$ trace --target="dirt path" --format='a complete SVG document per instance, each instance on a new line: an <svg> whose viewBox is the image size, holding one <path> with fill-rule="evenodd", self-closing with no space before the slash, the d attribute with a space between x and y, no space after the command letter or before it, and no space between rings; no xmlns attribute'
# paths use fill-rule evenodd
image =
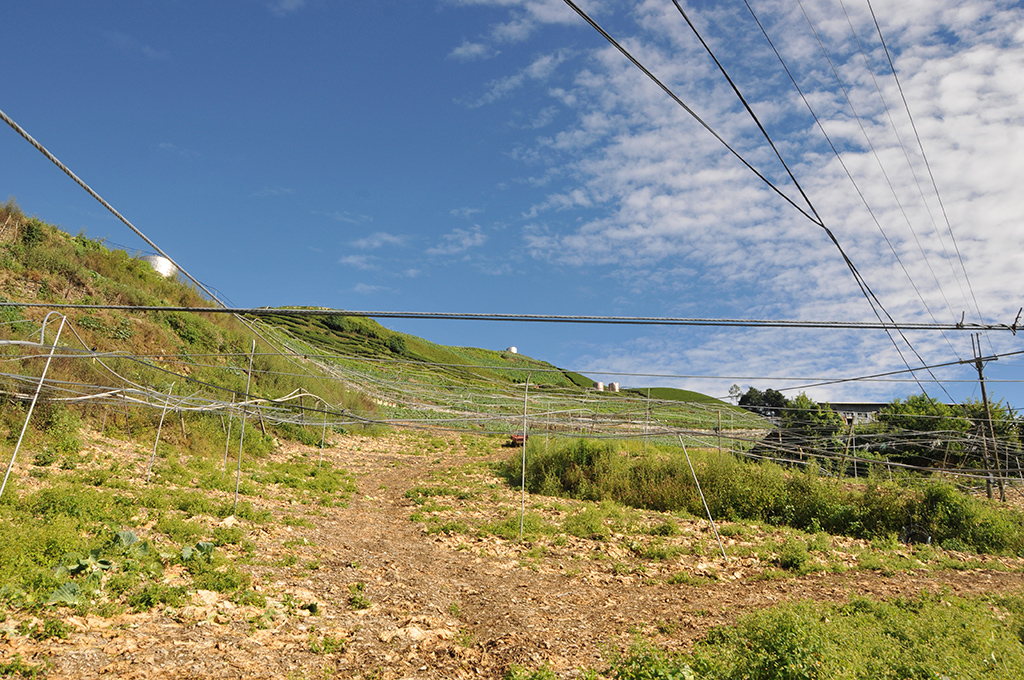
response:
<svg viewBox="0 0 1024 680"><path fill-rule="evenodd" d="M188 607L105 619L94 616L68 618L76 631L66 639L41 642L11 633L0 639L0 654L6 663L18 655L34 665L46 661L54 678L308 678L339 677L410 678L502 678L512 663L532 668L546 663L561 677L576 677L580 668L604 668L609 651L626 648L637 632L668 648L685 649L713 626L731 621L744 612L790 600L842 601L854 594L885 598L946 589L956 594L1019 591L1024 585L1022 573L990 570L938 571L924 569L885 576L864 569L781 579L727 578L687 586L633 573L613 574L596 554L524 561L522 547L490 538L425 533L423 524L409 520L415 507L405 492L428 480L444 480L458 465L481 462L480 453L468 454L455 445L445 455L424 455L400 437L348 438L327 452L337 465L355 473L359 490L344 508L323 508L307 513L301 526L277 524L252 529L260 564L251 568L255 582L271 603L267 608L237 607L217 593L198 592ZM598 553L611 549L604 541L586 541L576 549ZM283 505L277 510L297 516L305 508ZM701 558L691 557L695 571Z"/></svg>

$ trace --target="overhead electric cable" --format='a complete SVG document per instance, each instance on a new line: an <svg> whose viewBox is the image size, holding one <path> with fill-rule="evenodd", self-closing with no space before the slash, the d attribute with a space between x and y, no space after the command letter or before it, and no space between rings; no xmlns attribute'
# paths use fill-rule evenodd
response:
<svg viewBox="0 0 1024 680"><path fill-rule="evenodd" d="M745 5L781 64L804 103L854 187L857 193L889 248L910 282L925 308L933 320L937 321L924 298L882 227L881 224L849 169L824 127L790 69L751 6L748 0L744 0ZM904 364L909 369L910 365L893 337L889 334L890 340ZM869 297L869 303L877 318L881 319ZM918 354L901 333L902 338L913 351ZM918 385L926 392L922 384L918 380ZM886 311L886 316L892 321L892 317ZM923 359L918 355L918 359L923 363Z"/></svg>
<svg viewBox="0 0 1024 680"><path fill-rule="evenodd" d="M696 27L682 7L678 0L671 0L678 11L707 52L725 78L751 118L755 123L794 185L806 203L809 210L813 213L816 223L824 229L824 222L800 183L795 176L756 114L726 70L724 66L715 55Z"/></svg>
<svg viewBox="0 0 1024 680"><path fill-rule="evenodd" d="M846 89L836 70L835 66L803 5L802 0L797 0L803 14L812 32L815 37L822 52L828 62L833 73L849 104L863 131L863 123L857 115ZM867 297L870 291L870 296L868 300L877 318L882 321L878 310L880 309L890 321L895 321L885 308L878 297L870 290L865 281L858 279L863 293L866 289L865 296ZM913 345L909 340L901 331L896 330L902 340L922 364L926 363ZM903 353L895 339L890 334L890 339L894 347L906 366L910 369L910 364L903 355ZM851 261L840 248L841 253L848 264L859 278L859 274L854 269ZM952 397L941 383L937 383L951 400ZM869 145L874 153L874 149L867 137L866 132L864 133ZM922 383L920 386L923 392L928 394ZM829 233L838 247L839 247L838 241ZM883 173L888 181L888 176L883 169ZM878 309L875 309L877 303ZM877 160L877 152L875 156Z"/></svg>
<svg viewBox="0 0 1024 680"><path fill-rule="evenodd" d="M6 123L96 200L158 253L172 264L187 278L217 304L222 307L227 307L216 295L160 248L72 171L4 112L0 109L0 118ZM256 329L251 327L245 319L239 319L246 326L258 337L266 343L271 344L269 340Z"/></svg>
<svg viewBox="0 0 1024 680"><path fill-rule="evenodd" d="M922 141L890 52L881 31L880 25L871 4L870 0L866 0L873 21L895 81L913 130L934 191L958 258L971 294L979 321L983 323L983 317L969 277L953 231L952 226Z"/></svg>
<svg viewBox="0 0 1024 680"><path fill-rule="evenodd" d="M677 0L672 0L675 6L700 42L716 64L749 114L755 122L785 168L817 219L816 223L822 228L838 250L841 256L846 263L860 289L880 322L881 318L875 306L882 310L888 318L892 319L880 301L847 255L832 231L825 225L800 185L779 153L767 132L720 61L715 56L709 45L702 37ZM914 352L923 363L923 359L919 356L907 338L900 333L902 339ZM890 339L902 359L902 353L894 338L890 334ZM909 363L904 358L904 363L909 367Z"/></svg>
<svg viewBox="0 0 1024 680"><path fill-rule="evenodd" d="M99 309L135 312L194 312L259 316L347 316L351 317L526 322L598 324L742 327L773 327L830 329L947 331L952 330L981 331L1009 331L1014 334L1023 327L1016 324L934 323L918 323L827 321L709 318L624 316L485 313L386 311L347 310L314 308L271 308L267 307L245 308L169 306L93 305L66 303L25 303L0 301L0 309L11 307L95 310Z"/></svg>
<svg viewBox="0 0 1024 680"><path fill-rule="evenodd" d="M170 262L187 278L217 303L221 304L218 298L145 235L104 199L50 152L4 112L0 109L0 118L5 122L34 147L102 205L117 218L158 253Z"/></svg>
<svg viewBox="0 0 1024 680"><path fill-rule="evenodd" d="M891 111L872 68L863 44L843 0L838 0L865 65L865 69L870 76L877 94L907 165L933 228L938 236L937 226L908 152L893 118ZM939 293L945 303L951 317L956 319L956 315L945 293L917 232L914 228L908 214L899 200L894 186L890 181L889 186L918 248ZM872 147L872 151L881 168L881 159ZM938 240L945 253L945 246L940 236ZM952 263L948 256L944 258L952 269ZM959 278L953 270L954 279L959 285ZM862 124L861 129L867 139L867 132ZM963 290L961 285L961 295L963 295ZM883 172L888 180L889 176Z"/></svg>
<svg viewBox="0 0 1024 680"><path fill-rule="evenodd" d="M822 135L828 144L852 185L894 258L900 267L928 314L934 321L938 321L906 266L903 262L862 190L831 138L788 65L750 4L748 0L744 0L746 7L789 78ZM947 343L956 355L956 351L947 338Z"/></svg>
<svg viewBox="0 0 1024 680"><path fill-rule="evenodd" d="M823 226L817 218L800 206L760 172L737 151L718 133L678 96L630 53L587 14L571 0L563 0L571 8L634 65L650 79L702 126L745 166L766 184L771 189L802 214L816 224Z"/></svg>

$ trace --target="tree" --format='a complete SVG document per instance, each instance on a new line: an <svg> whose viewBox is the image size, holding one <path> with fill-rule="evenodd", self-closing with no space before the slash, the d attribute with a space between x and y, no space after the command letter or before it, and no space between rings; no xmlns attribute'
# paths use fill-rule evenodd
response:
<svg viewBox="0 0 1024 680"><path fill-rule="evenodd" d="M407 351L407 345L404 337L396 334L389 337L385 344L389 350L396 354L405 355Z"/></svg>
<svg viewBox="0 0 1024 680"><path fill-rule="evenodd" d="M839 443L835 435L843 428L844 422L841 416L826 405L820 404L809 398L804 392L789 401L781 416L781 426L786 437L798 441L800 446L816 449L838 448Z"/></svg>
<svg viewBox="0 0 1024 680"><path fill-rule="evenodd" d="M742 394L742 390L738 384L733 384L729 389L729 397L733 402L738 404Z"/></svg>
<svg viewBox="0 0 1024 680"><path fill-rule="evenodd" d="M739 405L763 416L771 418L779 418L782 410L787 406L788 401L782 393L770 388L763 392L751 386L739 399Z"/></svg>
<svg viewBox="0 0 1024 680"><path fill-rule="evenodd" d="M830 436L840 429L844 424L842 417L826 405L821 404L810 399L804 392L788 402L786 408L782 414L782 424L784 428L798 429Z"/></svg>
<svg viewBox="0 0 1024 680"><path fill-rule="evenodd" d="M970 422L970 431L978 441L990 440L994 434L995 441L991 451L998 457L999 465L1007 468L1010 456L1019 457L1021 453L1021 439L1022 421L1011 408L1001 402L990 403L987 415L983 401L967 400L961 407L965 416ZM979 446L969 447L968 455ZM988 422L991 415L991 423Z"/></svg>
<svg viewBox="0 0 1024 680"><path fill-rule="evenodd" d="M964 451L964 435L970 428L971 424L964 412L923 394L908 397L904 400L897 398L878 413L877 420L886 425L888 436L881 446L880 452L913 465L925 466L948 460L951 455L961 459Z"/></svg>

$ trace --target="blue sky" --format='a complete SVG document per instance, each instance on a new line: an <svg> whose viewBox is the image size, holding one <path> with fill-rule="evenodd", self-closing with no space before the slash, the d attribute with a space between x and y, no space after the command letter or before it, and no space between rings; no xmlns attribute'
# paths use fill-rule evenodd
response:
<svg viewBox="0 0 1024 680"><path fill-rule="evenodd" d="M314 306L375 310L871 321L876 317L825 232L780 198L560 0L263 0L70 3L7 1L0 107L184 267L234 306ZM874 0L873 6L913 116L912 127L864 0L805 0L751 0L753 7L841 156L837 158L741 0L681 3L756 111L819 214L886 309L898 322L1013 321L1020 307L1024 157L1024 13L1019 3L990 0ZM599 376L600 371L695 376L686 379L618 377L624 385L673 385L725 397L730 385L784 388L905 368L892 342L881 332L623 327L452 321L383 321L387 326L448 344L506 348ZM800 194L670 0L592 0L578 3L779 189L802 206ZM0 192L42 219L139 251L146 246L5 125L0 132ZM899 345L911 366L971 358L969 335L916 332ZM917 383L870 381L809 388L817 400L885 400L921 391ZM1024 406L1024 358L989 363L990 394ZM943 386L924 382L930 394L944 400L980 397L973 367L935 371ZM1024 350L1017 336L990 331L982 340L986 353Z"/></svg>

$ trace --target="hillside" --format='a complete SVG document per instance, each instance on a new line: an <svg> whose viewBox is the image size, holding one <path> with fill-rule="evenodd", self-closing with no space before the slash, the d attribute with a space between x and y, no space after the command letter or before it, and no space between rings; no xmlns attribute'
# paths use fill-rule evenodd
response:
<svg viewBox="0 0 1024 680"><path fill-rule="evenodd" d="M249 353L256 342L248 394L270 402L262 414L265 419L293 419L295 394L306 394L312 400L297 411L302 419L314 400L328 423L341 427L377 422L405 422L425 419L447 426L507 433L521 421L526 382L545 413L573 413L572 418L547 415L547 429L621 430L645 412L644 427L659 423L711 429L709 409L726 413L743 427L764 428L762 420L730 405L696 393L660 388L611 394L593 392L589 378L521 354L468 347L449 347L387 329L372 319L332 314L300 316L270 314L247 318L217 313L193 313L56 307L52 310L65 314L73 340L62 340L74 352L103 354L108 370L97 373L95 362L65 360L57 369L80 386L95 385L94 393L127 388L154 392L144 398L152 402L174 382L179 395L187 386L192 402L183 408L209 408L213 403L236 400L246 392ZM82 235L72 236L36 218L26 217L12 200L0 209L0 260L0 295L12 302L88 305L214 307L192 287L157 274L148 263ZM7 323L0 331L7 339L24 339L35 333L50 309L7 307L0 312Z"/></svg>
<svg viewBox="0 0 1024 680"><path fill-rule="evenodd" d="M762 419L696 393L663 388L597 393L586 378L519 354L443 346L389 330L370 320L332 315L236 317L222 313L68 309L65 323L45 307L1 306L0 453L10 457L10 474L0 498L0 677L98 678L479 678L511 680L784 677L818 678L945 677L1017 678L1024 656L1024 517L1016 504L997 504L966 494L938 475L926 479L868 463L854 479L802 460L786 467L747 459L766 431ZM0 210L0 293L17 302L208 306L189 286L160 277L144 262L25 216L10 202ZM529 440L511 449L508 434L522 432L525 410Z"/></svg>

